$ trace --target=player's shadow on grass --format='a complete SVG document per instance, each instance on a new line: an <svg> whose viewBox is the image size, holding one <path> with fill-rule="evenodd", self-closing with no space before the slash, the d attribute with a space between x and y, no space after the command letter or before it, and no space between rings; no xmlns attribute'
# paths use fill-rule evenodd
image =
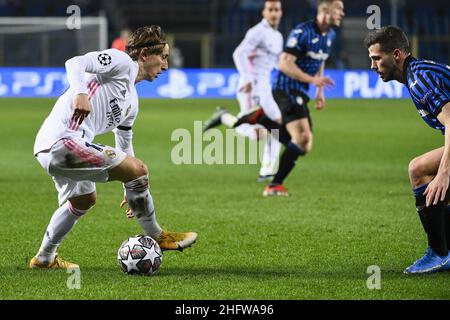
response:
<svg viewBox="0 0 450 320"><path fill-rule="evenodd" d="M231 267L227 266L209 267L195 267L183 268L183 266L174 266L160 271L159 276L164 277L179 276L208 277L229 277L263 279L267 280L281 278L303 278L308 279L312 278L323 279L335 278L337 277L345 279L362 279L365 275L364 270L357 272L353 269L341 270L313 270L300 267L279 269L281 268L260 268L240 266L235 266Z"/></svg>
<svg viewBox="0 0 450 320"><path fill-rule="evenodd" d="M173 266L169 268L161 270L158 276L162 277L181 276L204 277L227 277L263 279L267 280L280 278L315 279L327 279L334 280L338 278L345 280L362 280L366 281L370 275L366 271L367 266L354 266L350 268L342 269L333 269L329 268L315 269L300 266L295 268L291 267L282 269L277 267L271 268L260 268L240 266L196 267ZM381 270L383 279L398 279L413 278L414 276L404 274L402 268L397 269L393 268L385 268ZM424 277L450 277L450 272L442 272L428 275Z"/></svg>
<svg viewBox="0 0 450 320"><path fill-rule="evenodd" d="M282 278L295 278L299 279L303 278L308 279L314 278L319 279L329 279L338 277L342 279L354 280L361 279L365 277L364 271L352 269L344 270L318 270L308 269L300 267L296 268L261 268L238 266L197 267L180 265L182 266L177 266L163 267L156 276L161 278L172 277L179 277L220 278L264 279L266 280ZM14 266L16 267L5 268L5 273L14 271L25 272L37 277L42 277L62 275L66 274L66 270L31 270L25 266ZM100 277L103 275L108 276L121 273L118 267L114 266L108 267L86 266L81 266L81 275L91 274L95 274ZM390 272L391 276L402 273L401 272Z"/></svg>

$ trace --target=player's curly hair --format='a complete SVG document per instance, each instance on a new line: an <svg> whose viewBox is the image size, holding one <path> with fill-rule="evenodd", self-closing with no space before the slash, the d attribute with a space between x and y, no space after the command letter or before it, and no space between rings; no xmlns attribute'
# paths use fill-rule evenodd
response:
<svg viewBox="0 0 450 320"><path fill-rule="evenodd" d="M405 53L411 53L409 41L406 34L398 27L390 25L391 26L385 26L380 29L376 29L368 33L364 40L366 47L369 48L370 46L378 43L380 46L380 50L384 52L391 52L395 50L395 49L399 49Z"/></svg>
<svg viewBox="0 0 450 320"><path fill-rule="evenodd" d="M146 55L160 55L163 51L164 47L167 43L166 36L164 32L160 26L153 25L141 27L134 31L129 38L126 47L125 51L134 61L138 60L139 55L143 49Z"/></svg>

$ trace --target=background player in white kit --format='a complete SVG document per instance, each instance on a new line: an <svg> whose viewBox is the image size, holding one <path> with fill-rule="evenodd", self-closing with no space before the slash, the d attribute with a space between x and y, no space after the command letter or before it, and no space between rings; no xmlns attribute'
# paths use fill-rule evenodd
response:
<svg viewBox="0 0 450 320"><path fill-rule="evenodd" d="M248 30L243 40L235 50L233 54L233 59L240 76L238 86L237 97L241 111L238 116L248 113L252 108L261 106L270 118L281 123L281 113L272 96L271 81L271 72L278 62L279 57L283 49L283 37L278 28L282 15L281 0L265 0L262 12L263 18L261 22ZM258 181L263 181L272 177L277 171L277 162L280 151L281 145L277 139L273 139L270 135L266 135L267 139L263 155ZM210 119L205 122L204 130L223 124L232 128L237 118L232 115L225 109L219 106ZM262 125L243 124L235 128L237 133L254 140L265 136L266 131Z"/></svg>
<svg viewBox="0 0 450 320"><path fill-rule="evenodd" d="M195 232L179 233L163 231L157 223L153 202L148 186L148 171L146 165L134 156L132 144L132 126L138 112L138 99L135 84L143 80L152 81L162 72L168 69L169 48L163 30L158 26L138 28L131 36L127 45L126 53L112 48L101 52L90 52L83 56L74 57L66 62L67 77L71 87L59 98L50 114L41 127L35 141L34 153L43 168L52 176L58 193L59 207L54 213L48 226L38 253L30 262L30 268L72 268L77 266L58 257L56 251L61 242L80 217L86 213L96 202L95 182L123 181L126 196L120 205L129 204L128 215L133 214L147 235L155 239L163 250L181 250L193 244L198 236ZM116 148L91 143L96 136L111 131L115 132Z"/></svg>

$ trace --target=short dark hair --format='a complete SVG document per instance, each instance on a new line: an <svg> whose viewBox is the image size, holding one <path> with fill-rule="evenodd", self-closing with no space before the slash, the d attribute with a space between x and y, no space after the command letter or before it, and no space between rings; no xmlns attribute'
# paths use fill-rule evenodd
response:
<svg viewBox="0 0 450 320"><path fill-rule="evenodd" d="M164 48L167 43L166 37L164 32L160 26L153 25L141 27L134 31L129 38L126 47L126 51L130 56L133 60L137 60L141 51L145 49L147 55L160 55L163 51Z"/></svg>
<svg viewBox="0 0 450 320"><path fill-rule="evenodd" d="M263 4L263 9L264 9L267 2L280 2L280 3L283 1L279 0L265 0Z"/></svg>
<svg viewBox="0 0 450 320"><path fill-rule="evenodd" d="M365 38L364 42L367 48L375 44L380 44L380 50L384 52L392 52L396 49L399 49L405 53L409 54L411 51L409 41L405 33L398 27L390 25L391 26L385 26L380 29L376 29L368 33Z"/></svg>
<svg viewBox="0 0 450 320"><path fill-rule="evenodd" d="M319 6L324 3L328 5L329 6L335 1L342 1L343 3L343 0L317 0L317 6Z"/></svg>

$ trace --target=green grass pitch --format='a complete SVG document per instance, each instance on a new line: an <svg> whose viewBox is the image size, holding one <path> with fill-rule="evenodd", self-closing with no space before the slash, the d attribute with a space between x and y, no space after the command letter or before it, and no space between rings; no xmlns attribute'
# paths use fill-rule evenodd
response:
<svg viewBox="0 0 450 320"><path fill-rule="evenodd" d="M416 213L407 173L408 162L414 157L443 144L443 136L426 126L410 101L376 100L329 100L325 111L312 110L315 135L313 152L299 161L285 184L292 194L290 198L263 198L261 194L264 186L255 182L259 165L173 165L170 157L172 148L177 144L169 139L176 128L193 129L194 120L205 120L219 103L237 112L237 103L233 100L142 100L134 132L135 153L149 166L152 192L159 222L166 229L177 231L198 231L198 243L183 252L166 252L159 275L153 277L129 276L120 272L116 259L117 247L129 236L142 233L137 223L127 219L119 206L122 196L121 183L97 184L98 200L94 209L81 219L60 247L59 254L81 266L81 286L79 290L66 288L69 275L65 271L29 270L26 266L39 247L46 226L57 205L56 193L52 182L34 158L32 152L35 135L55 101L50 99L1 99L0 104L0 125L1 147L0 168L0 241L2 248L0 259L0 299L450 299L449 273L443 273L424 276L407 276L402 274L403 269L422 255L426 248L426 240ZM381 290L369 290L367 267L375 264L381 269ZM113 145L113 134L98 137L97 142Z"/></svg>

